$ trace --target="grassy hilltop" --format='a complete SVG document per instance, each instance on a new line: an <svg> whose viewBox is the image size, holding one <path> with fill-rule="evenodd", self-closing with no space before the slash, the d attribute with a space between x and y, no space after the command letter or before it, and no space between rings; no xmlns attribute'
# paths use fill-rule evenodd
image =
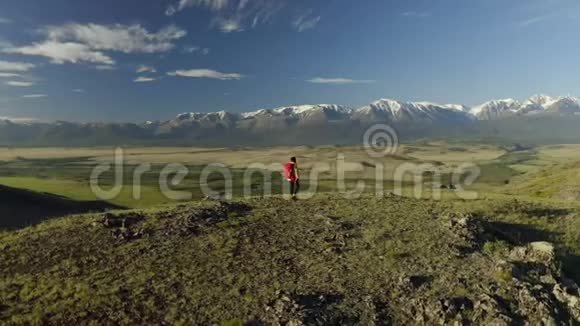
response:
<svg viewBox="0 0 580 326"><path fill-rule="evenodd" d="M0 283L0 322L11 324L72 324L76 323L155 324L212 324L235 325L248 322L270 324L396 324L472 321L478 324L554 321L572 323L580 318L578 305L567 305L575 289L561 272L578 270L579 210L576 206L565 209L509 200L449 201L418 200L392 196L382 199L367 196L352 201L336 195L321 195L307 201L291 202L280 198L258 199L227 204L208 202L148 210L75 216L50 221L31 228L0 234L0 267L3 273ZM538 241L555 241L555 247Z"/></svg>

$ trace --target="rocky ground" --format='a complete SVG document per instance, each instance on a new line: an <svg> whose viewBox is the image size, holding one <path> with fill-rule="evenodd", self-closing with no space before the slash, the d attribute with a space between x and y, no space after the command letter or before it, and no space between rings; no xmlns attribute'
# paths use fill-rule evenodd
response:
<svg viewBox="0 0 580 326"><path fill-rule="evenodd" d="M48 222L32 228L0 234L0 324L64 324L87 323L104 324L297 325L353 325L426 324L483 325L580 325L580 293L577 285L562 272L559 256L562 248L545 241L523 241L495 219L480 212L461 212L448 203L395 197L345 200L338 196L321 196L311 200L292 202L280 198L260 199L236 203L206 202L148 211L135 211L71 217Z"/></svg>

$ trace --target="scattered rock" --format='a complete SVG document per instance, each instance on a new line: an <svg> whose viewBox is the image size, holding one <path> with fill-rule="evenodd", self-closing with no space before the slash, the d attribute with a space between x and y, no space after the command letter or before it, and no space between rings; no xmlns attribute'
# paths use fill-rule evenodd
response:
<svg viewBox="0 0 580 326"><path fill-rule="evenodd" d="M459 243L456 245L456 249L458 249L462 255L474 252L476 250L481 248L485 242L491 241L494 238L492 234L488 232L487 222L484 218L470 214L466 214L464 215L452 215L445 219L447 226L455 236L462 240L463 244Z"/></svg>
<svg viewBox="0 0 580 326"><path fill-rule="evenodd" d="M99 218L97 222L93 222L93 226L100 224L107 228L111 229L111 234L114 239L120 241L128 241L141 238L145 234L144 230L140 228L136 229L136 225L144 219L144 216L139 213L133 212L115 215L117 214L106 213Z"/></svg>
<svg viewBox="0 0 580 326"><path fill-rule="evenodd" d="M477 324L486 325L490 325L505 326L513 324L513 318L511 317L507 307L497 299L487 294L481 294L474 305L474 311L472 321Z"/></svg>
<svg viewBox="0 0 580 326"><path fill-rule="evenodd" d="M535 256L545 261L549 261L550 262L554 260L555 256L555 251L554 247L551 243L547 242L533 242L529 244L529 247Z"/></svg>
<svg viewBox="0 0 580 326"><path fill-rule="evenodd" d="M472 313L474 305L472 301L465 297L455 297L442 299L434 303L425 301L424 299L414 299L411 301L412 309L410 312L415 316L415 323L423 325L462 325L468 321L468 315Z"/></svg>
<svg viewBox="0 0 580 326"><path fill-rule="evenodd" d="M428 284L432 281L432 277L424 275L414 275L410 276L401 276L399 279L398 286L401 291L407 291L407 292L416 290Z"/></svg>
<svg viewBox="0 0 580 326"><path fill-rule="evenodd" d="M533 325L558 325L557 320L564 321L565 311L562 311L557 303L550 294L541 285L533 286L524 282L517 282L515 289L517 294L516 299L518 306L516 311L519 315L523 316Z"/></svg>
<svg viewBox="0 0 580 326"><path fill-rule="evenodd" d="M120 214L106 213L100 217L99 222L104 226L108 228L124 228L129 227L143 220L144 216L141 214L134 212L129 213L124 213Z"/></svg>
<svg viewBox="0 0 580 326"><path fill-rule="evenodd" d="M555 248L551 243L547 242L533 242L526 246L522 246L514 248L510 253L510 259L515 261L538 262L542 262L548 264L553 264L555 257Z"/></svg>
<svg viewBox="0 0 580 326"><path fill-rule="evenodd" d="M186 210L178 214L169 231L169 233L176 232L184 235L199 234L203 227L211 226L227 220L231 217L238 217L247 215L253 208L243 203L230 203L220 201L218 204L211 208L206 208L190 210Z"/></svg>
<svg viewBox="0 0 580 326"><path fill-rule="evenodd" d="M579 324L580 322L580 291L578 287L575 283L568 279L564 279L562 284L559 283L555 285L552 292L558 301L567 305L570 313Z"/></svg>
<svg viewBox="0 0 580 326"><path fill-rule="evenodd" d="M269 325L343 325L341 324L355 325L359 323L357 317L349 316L339 312L334 307L343 302L343 296L338 294L323 294L319 293L307 294L297 294L279 293L277 299L269 303L265 308L265 314L263 321ZM363 299L370 307L374 307L371 296Z"/></svg>

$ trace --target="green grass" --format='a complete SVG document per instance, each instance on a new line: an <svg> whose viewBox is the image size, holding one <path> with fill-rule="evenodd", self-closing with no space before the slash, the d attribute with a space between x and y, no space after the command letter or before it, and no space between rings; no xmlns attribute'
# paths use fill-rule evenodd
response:
<svg viewBox="0 0 580 326"><path fill-rule="evenodd" d="M502 240L497 240L499 241L486 242L484 245L482 252L488 255L502 258L507 256L508 255L510 250L510 246L507 242Z"/></svg>
<svg viewBox="0 0 580 326"><path fill-rule="evenodd" d="M63 179L42 179L30 177L0 177L0 184L11 187L40 192L55 194L79 201L93 201L99 199L92 191L89 185L85 182L81 182ZM142 198L139 201L133 198L134 195L132 186L126 184L122 189L118 197L109 201L113 204L124 207L131 208L142 208L171 203L172 201L167 199L161 192L158 187L152 186L142 186Z"/></svg>
<svg viewBox="0 0 580 326"><path fill-rule="evenodd" d="M449 216L460 216L462 211L489 216L494 222L514 224L513 229L503 228L506 239L517 239L522 242L548 240L558 243L567 272L580 266L572 265L579 249L580 223L570 224L568 217L579 212L574 206L561 213L557 208L527 202L515 203L510 200L480 200L467 202L449 199L438 201L391 197L380 200L370 196L348 201L337 195L319 195L307 201L292 202L277 198L248 200L251 212L233 210L225 219L212 222L190 218L202 209L214 207L209 202L117 213L125 228L104 226L99 215L86 215L56 219L21 231L0 233L0 301L4 305L0 317L0 323L29 324L81 324L91 322L121 324L214 324L231 325L258 320L269 323L277 301L283 296L307 306L321 296L332 298L329 306L314 302L309 309L321 309L328 323L365 324L384 313L378 308L387 302L389 320L396 323L408 323L414 321L413 302L437 302L446 298L465 297L474 301L483 290L499 285L509 292L512 276L495 269L493 259L504 257L510 245L501 240L484 244L481 254L459 256L452 250L469 244L456 236L447 228ZM421 281L416 289L410 290L400 280L412 276ZM121 240L112 236L125 231L139 235L135 239ZM462 312L464 318L471 318L474 312L468 309ZM504 300L512 300L505 292Z"/></svg>

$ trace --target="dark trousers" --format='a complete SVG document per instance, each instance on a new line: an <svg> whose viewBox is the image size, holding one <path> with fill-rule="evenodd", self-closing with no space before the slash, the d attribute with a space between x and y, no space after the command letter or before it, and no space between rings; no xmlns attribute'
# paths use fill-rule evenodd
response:
<svg viewBox="0 0 580 326"><path fill-rule="evenodd" d="M294 196L298 193L300 186L298 179L297 181L290 181L290 192L292 196Z"/></svg>

